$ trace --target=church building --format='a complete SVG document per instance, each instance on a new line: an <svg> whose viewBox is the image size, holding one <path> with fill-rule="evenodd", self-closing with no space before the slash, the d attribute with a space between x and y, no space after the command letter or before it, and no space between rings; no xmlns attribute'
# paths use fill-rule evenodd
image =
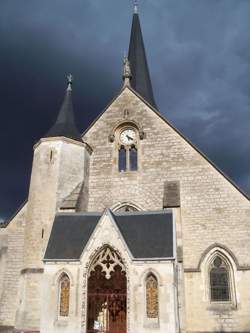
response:
<svg viewBox="0 0 250 333"><path fill-rule="evenodd" d="M0 333L12 333L216 333L221 332L250 333L250 206L249 197L160 113L154 98L137 7L135 6L132 23L128 55L123 62L123 84L119 92L92 124L81 135L75 123L72 99L73 79L69 75L64 99L55 124L34 146L33 163L27 200L9 221L2 225L0 231Z"/></svg>

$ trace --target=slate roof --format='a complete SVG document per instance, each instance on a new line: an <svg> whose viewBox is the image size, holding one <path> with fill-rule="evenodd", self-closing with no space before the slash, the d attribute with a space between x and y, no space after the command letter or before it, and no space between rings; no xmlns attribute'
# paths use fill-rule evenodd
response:
<svg viewBox="0 0 250 333"><path fill-rule="evenodd" d="M141 29L139 17L138 13L134 13L132 23L131 33L130 40L128 57L130 64L131 71L132 77L130 83L132 88L136 91L149 103L154 107L157 108L156 104L154 99L152 86L149 71L147 62L145 49Z"/></svg>
<svg viewBox="0 0 250 333"><path fill-rule="evenodd" d="M76 126L75 121L73 108L72 97L72 93L71 84L69 84L65 94L64 100L55 123L51 128L46 134L44 137L53 137L62 136L73 139L74 140L82 142L81 135Z"/></svg>
<svg viewBox="0 0 250 333"><path fill-rule="evenodd" d="M129 249L135 259L171 258L174 257L173 230L172 213L161 211L159 212L134 212L111 214ZM101 213L60 213L56 215L48 244L44 258L45 261L54 260L79 260L82 253L101 217Z"/></svg>
<svg viewBox="0 0 250 333"><path fill-rule="evenodd" d="M76 209L78 204L80 194L83 186L83 182L80 182L74 189L63 201L60 207L60 209L64 210L69 209Z"/></svg>

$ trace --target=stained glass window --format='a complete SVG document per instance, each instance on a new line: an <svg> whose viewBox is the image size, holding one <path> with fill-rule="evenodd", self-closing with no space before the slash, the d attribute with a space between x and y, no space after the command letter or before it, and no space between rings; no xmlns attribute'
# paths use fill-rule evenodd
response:
<svg viewBox="0 0 250 333"><path fill-rule="evenodd" d="M149 274L146 280L146 309L147 317L150 318L158 318L158 307L159 309L158 300L158 283L156 278L153 274Z"/></svg>
<svg viewBox="0 0 250 333"><path fill-rule="evenodd" d="M212 263L210 271L210 287L211 301L215 301L217 302L221 301L225 302L226 301L230 301L229 279L229 273L228 268L224 262L221 257L217 256Z"/></svg>
<svg viewBox="0 0 250 333"><path fill-rule="evenodd" d="M122 145L119 150L119 171L126 171L126 150Z"/></svg>
<svg viewBox="0 0 250 333"><path fill-rule="evenodd" d="M70 291L70 281L68 275L65 273L64 272L62 276L61 276L59 284L60 288L60 297L59 312L60 316L65 317L67 317L69 314L69 309Z"/></svg>

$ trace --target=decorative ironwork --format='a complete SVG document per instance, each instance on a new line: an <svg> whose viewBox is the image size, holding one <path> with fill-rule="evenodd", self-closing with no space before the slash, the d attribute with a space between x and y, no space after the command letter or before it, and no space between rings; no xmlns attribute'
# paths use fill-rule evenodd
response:
<svg viewBox="0 0 250 333"><path fill-rule="evenodd" d="M65 273L64 272L60 279L60 300L59 315L63 317L67 317L69 314L69 309L70 291L70 280L67 274Z"/></svg>
<svg viewBox="0 0 250 333"><path fill-rule="evenodd" d="M87 333L101 332L104 333L126 333L127 292L127 284L126 273L120 257L114 250L109 247L105 247L96 257L92 264L88 280L88 296Z"/></svg>
<svg viewBox="0 0 250 333"><path fill-rule="evenodd" d="M147 317L150 318L158 318L159 311L158 310L159 307L158 302L158 283L156 277L152 274L151 274L147 277L146 282L146 307Z"/></svg>
<svg viewBox="0 0 250 333"><path fill-rule="evenodd" d="M228 268L222 258L218 256L217 255L211 266L210 273L210 283L211 301L217 301L215 302L223 301L221 302L230 301L229 279L229 275Z"/></svg>

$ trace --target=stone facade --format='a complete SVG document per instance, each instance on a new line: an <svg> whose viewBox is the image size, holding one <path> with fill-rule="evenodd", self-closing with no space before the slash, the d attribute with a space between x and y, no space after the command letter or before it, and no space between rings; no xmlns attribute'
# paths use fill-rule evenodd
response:
<svg viewBox="0 0 250 333"><path fill-rule="evenodd" d="M169 123L130 88L126 86L117 97L83 135L84 144L61 138L44 139L35 147L34 158L28 202L6 227L0 229L0 264L0 333L15 328L24 331L59 332L86 332L86 276L92 257L104 244L108 244L120 253L126 264L129 283L128 287L127 332L197 332L250 332L250 200L236 186ZM146 211L165 209L164 190L166 182L174 182L179 189L178 206L171 209L175 216L176 239L176 260L135 261L112 222L112 217L105 208L115 209L125 203ZM64 200L81 182L84 186L76 209L92 212L105 212L79 261L43 262L43 257L55 215ZM227 259L230 276L230 302L211 302L209 291L209 265L216 252ZM138 171L118 172L118 141L120 128L127 125L135 128L138 134ZM159 321L151 322L145 318L145 276L151 270L159 280ZM69 317L65 320L58 319L58 278L64 270L71 280Z"/></svg>

